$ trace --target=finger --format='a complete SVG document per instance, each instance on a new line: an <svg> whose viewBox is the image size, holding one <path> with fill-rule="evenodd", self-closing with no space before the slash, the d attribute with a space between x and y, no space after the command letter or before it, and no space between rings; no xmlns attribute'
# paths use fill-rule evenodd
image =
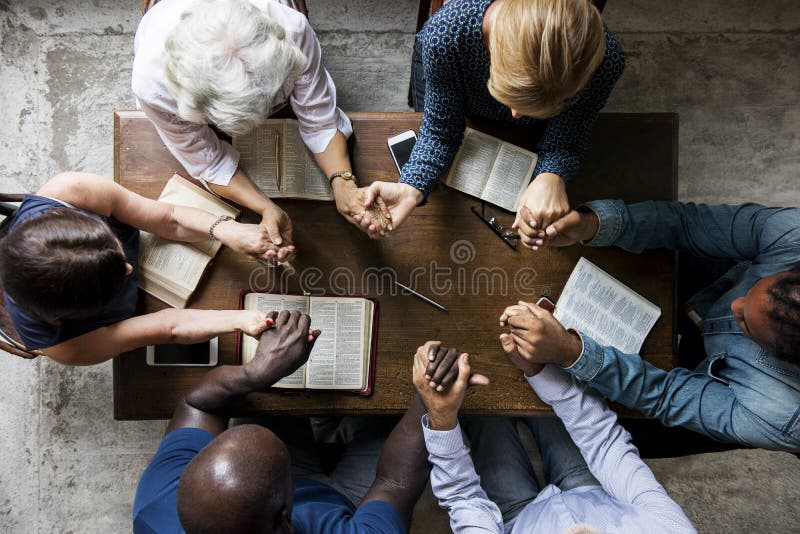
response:
<svg viewBox="0 0 800 534"><path fill-rule="evenodd" d="M504 333L500 335L500 340L501 346L505 352L509 355L515 355L517 352L517 346L512 335Z"/></svg>
<svg viewBox="0 0 800 534"><path fill-rule="evenodd" d="M550 312L532 302L518 301L519 305L524 307L532 312L537 318L542 319L547 318L550 314Z"/></svg>
<svg viewBox="0 0 800 534"><path fill-rule="evenodd" d="M309 352L312 350L315 343L318 338L321 334L321 330L313 330L308 334L307 343L307 349Z"/></svg>
<svg viewBox="0 0 800 534"><path fill-rule="evenodd" d="M290 313L286 310L282 310L279 314L276 320L275 325L277 327L281 327L285 325L289 321Z"/></svg>
<svg viewBox="0 0 800 534"><path fill-rule="evenodd" d="M430 386L435 388L436 383L432 381L435 372L439 367L447 355L448 349L444 347L438 346L436 352L434 359L427 364L426 371L425 375L426 379L430 381Z"/></svg>
<svg viewBox="0 0 800 534"><path fill-rule="evenodd" d="M527 358L531 358L535 352L534 346L526 340L521 332L515 332L513 329L510 334L517 348L517 352L521 355Z"/></svg>
<svg viewBox="0 0 800 534"><path fill-rule="evenodd" d="M449 348L447 351L443 359L439 364L435 372L432 376L431 381L437 385L440 385L443 379L459 358L461 353L456 348Z"/></svg>
<svg viewBox="0 0 800 534"><path fill-rule="evenodd" d="M459 372L453 388L454 392L461 392L467 388L471 371L468 354L464 353L459 356L458 361L458 368Z"/></svg>
<svg viewBox="0 0 800 534"><path fill-rule="evenodd" d="M295 310L290 313L290 316L288 322L289 326L293 329L297 328L301 314L299 311ZM307 331L307 328L302 331Z"/></svg>
<svg viewBox="0 0 800 534"><path fill-rule="evenodd" d="M298 320L297 326L300 332L306 333L310 331L311 318L306 314L301 314Z"/></svg>
<svg viewBox="0 0 800 534"><path fill-rule="evenodd" d="M278 312L274 311L272 311L268 313L267 312L265 321L267 329L268 328L272 327L275 325L277 317L278 317Z"/></svg>
<svg viewBox="0 0 800 534"><path fill-rule="evenodd" d="M472 374L469 378L468 386L488 386L490 383L490 379L484 375L478 374Z"/></svg>
<svg viewBox="0 0 800 534"><path fill-rule="evenodd" d="M377 183L373 183L365 190L364 197L364 206L366 209L371 208L375 199L380 193L379 187Z"/></svg>
<svg viewBox="0 0 800 534"><path fill-rule="evenodd" d="M378 197L376 202L379 208L381 214L385 219L387 223L386 226L389 231L393 230L393 226L391 221L392 217L391 211L389 209L382 197Z"/></svg>
<svg viewBox="0 0 800 534"><path fill-rule="evenodd" d="M278 251L277 256L277 260L282 262L287 260L293 256L292 252L286 247L281 247Z"/></svg>
<svg viewBox="0 0 800 534"><path fill-rule="evenodd" d="M281 231L281 236L285 242L291 244L293 241L293 228L291 222L287 217L287 223L283 227Z"/></svg>
<svg viewBox="0 0 800 534"><path fill-rule="evenodd" d="M447 390L454 382L458 375L458 365L452 365L440 382L438 386L435 388L437 392L443 392Z"/></svg>

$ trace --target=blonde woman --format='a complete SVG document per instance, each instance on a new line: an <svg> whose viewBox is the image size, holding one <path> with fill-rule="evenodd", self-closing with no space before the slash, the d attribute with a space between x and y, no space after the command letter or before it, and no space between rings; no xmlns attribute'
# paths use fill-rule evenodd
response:
<svg viewBox="0 0 800 534"><path fill-rule="evenodd" d="M604 105L624 67L623 51L613 35L605 29L598 10L586 0L453 0L438 11L418 34L412 71L415 79L414 101L416 110L424 112L419 138L408 162L403 168L398 183L377 182L367 190L367 205L375 198L382 198L390 208L393 227L397 228L419 204L424 203L439 177L451 162L462 140L466 116L532 126L531 133L538 137L536 148L539 158L515 221L525 244L535 249L544 244L542 231L570 210L564 183L573 179L579 169L596 115ZM365 229L370 225L369 217L356 217Z"/></svg>

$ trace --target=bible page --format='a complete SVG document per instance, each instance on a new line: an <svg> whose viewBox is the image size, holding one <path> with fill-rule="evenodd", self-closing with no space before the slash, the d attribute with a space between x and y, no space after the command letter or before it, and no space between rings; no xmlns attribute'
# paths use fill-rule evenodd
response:
<svg viewBox="0 0 800 534"><path fill-rule="evenodd" d="M365 348L364 341L365 304L363 299L337 299L337 326L336 355L334 374L334 387L344 389L359 390L364 387Z"/></svg>
<svg viewBox="0 0 800 534"><path fill-rule="evenodd" d="M471 128L467 128L460 148L453 163L445 184L451 187L475 197L481 197L484 185L490 174L495 159L500 149L501 141Z"/></svg>
<svg viewBox="0 0 800 534"><path fill-rule="evenodd" d="M167 280L172 284L184 289L188 295L195 289L207 266L210 261L211 257L197 249L186 244L173 242L146 232L140 232L139 266L142 276L146 278L150 273L154 273Z"/></svg>
<svg viewBox="0 0 800 534"><path fill-rule="evenodd" d="M257 309L266 313L273 311L297 311L308 314L308 297L288 295L257 293L248 293L244 299L244 309ZM272 387L289 388L306 388L306 371L307 363L289 375L276 382ZM258 342L255 338L242 334L242 340L241 359L243 364L248 363L255 355Z"/></svg>
<svg viewBox="0 0 800 534"><path fill-rule="evenodd" d="M333 200L333 195L327 179L317 165L312 154L306 146L301 137L297 121L285 120L284 136L285 140L283 161L285 170L284 176L286 183L284 190L287 196L324 200Z"/></svg>
<svg viewBox="0 0 800 534"><path fill-rule="evenodd" d="M240 155L239 166L264 193L270 198L283 196L277 185L277 174L278 170L275 138L275 134L282 129L282 120L269 120L246 135L236 137L234 144Z"/></svg>
<svg viewBox="0 0 800 534"><path fill-rule="evenodd" d="M518 202L530 180L537 161L537 154L504 142L499 150L492 169L481 196L483 200L510 211L516 211Z"/></svg>
<svg viewBox="0 0 800 534"><path fill-rule="evenodd" d="M589 261L582 257L573 271L558 301L554 316L566 328L572 328L588 335L602 345L613 346L624 353L633 354L638 353L646 337L661 314L662 310L626 286Z"/></svg>

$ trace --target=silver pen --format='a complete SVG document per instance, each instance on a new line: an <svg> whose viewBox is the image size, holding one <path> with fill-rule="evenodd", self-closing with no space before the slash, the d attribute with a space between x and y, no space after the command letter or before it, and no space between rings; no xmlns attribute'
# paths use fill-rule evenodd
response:
<svg viewBox="0 0 800 534"><path fill-rule="evenodd" d="M423 295L404 285L397 281L394 283L402 289L407 291L424 301L446 312L448 312L447 308L427 297Z"/></svg>

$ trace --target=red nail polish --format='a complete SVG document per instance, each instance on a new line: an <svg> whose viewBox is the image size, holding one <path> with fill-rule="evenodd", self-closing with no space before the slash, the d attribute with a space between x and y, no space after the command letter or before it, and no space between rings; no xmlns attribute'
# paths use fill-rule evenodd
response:
<svg viewBox="0 0 800 534"><path fill-rule="evenodd" d="M272 319L271 318L267 318L266 320L266 324L268 327L273 325L274 323Z"/></svg>

